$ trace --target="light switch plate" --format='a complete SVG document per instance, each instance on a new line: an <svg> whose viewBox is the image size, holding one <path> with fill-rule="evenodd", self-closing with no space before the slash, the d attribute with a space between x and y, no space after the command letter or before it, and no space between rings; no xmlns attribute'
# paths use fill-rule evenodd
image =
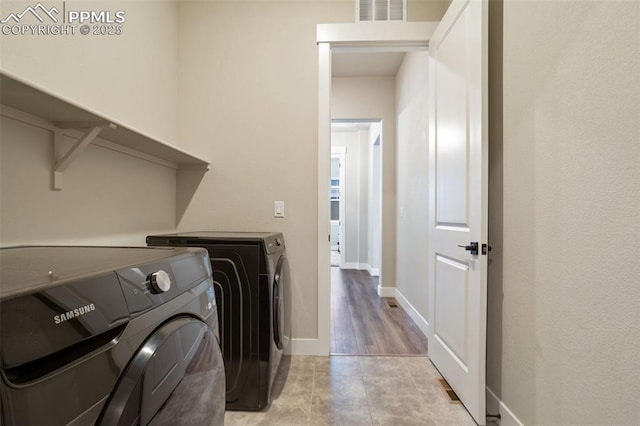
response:
<svg viewBox="0 0 640 426"><path fill-rule="evenodd" d="M279 218L284 218L285 214L285 210L284 201L274 201L274 217Z"/></svg>

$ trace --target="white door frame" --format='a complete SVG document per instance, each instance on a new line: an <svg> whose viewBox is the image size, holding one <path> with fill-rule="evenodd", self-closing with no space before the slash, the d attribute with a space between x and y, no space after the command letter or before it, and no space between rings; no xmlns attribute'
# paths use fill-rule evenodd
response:
<svg viewBox="0 0 640 426"><path fill-rule="evenodd" d="M358 51L364 49L368 51L408 51L416 48L421 50L428 46L429 40L439 23L435 22L368 22L364 24L317 24L318 64L318 176L318 252L317 256L318 268L318 319L317 338L314 343L306 342L308 346L297 348L297 353L306 353L327 356L330 352L330 244L329 240L330 228L329 194L330 172L331 137L331 58L332 50L349 51Z"/></svg>
<svg viewBox="0 0 640 426"><path fill-rule="evenodd" d="M368 145L369 183L369 190L368 197L370 210L369 210L367 259L368 269L371 276L379 277L377 291L378 296L383 297L395 297L395 292L392 294L387 294L389 290L394 290L388 287L383 287L382 276L381 276L383 253L382 243L383 239L383 188L384 173L382 157L384 140L383 141L384 127L383 120L379 120L380 132L377 140L369 141ZM377 196L377 203L372 202Z"/></svg>

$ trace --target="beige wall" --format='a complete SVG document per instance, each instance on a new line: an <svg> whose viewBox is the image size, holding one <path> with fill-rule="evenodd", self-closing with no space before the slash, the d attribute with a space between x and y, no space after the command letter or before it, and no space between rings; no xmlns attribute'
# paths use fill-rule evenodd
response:
<svg viewBox="0 0 640 426"><path fill-rule="evenodd" d="M85 107L99 114L175 145L177 133L177 46L178 42L177 3L167 1L85 1L66 1L66 10L125 10L126 21L121 35L101 36L96 35L46 36L17 35L13 36L0 35L0 69ZM9 12L21 12L28 2L4 1L0 2L0 15L4 18Z"/></svg>
<svg viewBox="0 0 640 426"><path fill-rule="evenodd" d="M489 185L488 202L489 206L488 227L489 238L492 249L488 259L487 313L486 386L500 399L502 394L502 337L503 287L503 146L503 56L502 52L503 28L503 2L494 1L489 3L489 95ZM500 413L500 408L492 395L487 401L487 411L493 414Z"/></svg>
<svg viewBox="0 0 640 426"><path fill-rule="evenodd" d="M92 145L69 166L64 176L63 191L51 191L52 134L48 131L3 117L1 124L1 172L0 244L4 246L29 243L130 244L144 245L144 236L151 233L175 230L176 183L175 170ZM126 11L125 32L118 36L1 36L0 69L122 123L154 136L175 142L177 131L176 103L177 97L177 5L169 2L126 2L118 2L117 7ZM66 7L115 10L112 3L66 1ZM1 6L2 15L24 9L25 2L3 2Z"/></svg>
<svg viewBox="0 0 640 426"><path fill-rule="evenodd" d="M500 251L494 253L488 287L500 293L489 298L489 310L501 313L489 317L488 384L524 424L637 424L640 417L640 366L638 355L640 351L640 266L635 248L640 237L640 77L638 23L640 19L640 2L634 1L509 2L504 3L503 74L504 107L502 145L491 149L493 172L501 167L490 191L503 193L493 198L491 209L504 215L502 224L492 221L491 239ZM498 366L490 361L495 357L502 359Z"/></svg>
<svg viewBox="0 0 640 426"><path fill-rule="evenodd" d="M331 95L332 119L382 119L382 141L381 145L382 167L382 244L380 280L380 285L384 287L395 287L395 226L396 186L395 171L396 151L395 142L396 128L395 105L395 82L394 77L342 77L332 79L332 91Z"/></svg>
<svg viewBox="0 0 640 426"><path fill-rule="evenodd" d="M407 52L396 78L397 143L397 189L396 274L396 287L423 318L427 318L428 301L427 278L428 229L427 225L428 209L428 100L428 52Z"/></svg>
<svg viewBox="0 0 640 426"><path fill-rule="evenodd" d="M430 21L439 21L446 11L451 0L408 0L407 8L408 16L408 21L415 21L419 22Z"/></svg>
<svg viewBox="0 0 640 426"><path fill-rule="evenodd" d="M62 191L52 191L51 159L52 155L52 135L50 131L3 117L0 122L0 241L2 246L26 244L119 244L144 245L145 236L152 233L172 231L175 225L175 202L176 174L174 169L138 159L92 144L72 163L64 174L64 183ZM76 140L67 139L67 149Z"/></svg>
<svg viewBox="0 0 640 426"><path fill-rule="evenodd" d="M488 385L525 424L592 423L635 424L638 418L638 381L639 268L634 249L640 236L639 139L638 2L543 2L507 1L504 12L504 63L504 116L491 147L491 239L494 246L489 276ZM295 287L294 337L316 337L317 317L317 54L314 31L316 23L353 22L353 2L266 2L174 3L120 2L127 11L126 33L120 39L3 38L0 67L101 113L211 158L213 165L184 214L179 229L275 229L285 232ZM48 132L2 119L1 244L45 242L114 242L173 226L175 171L93 147L67 170L63 192L50 192L50 145ZM409 2L409 19L434 21L437 5ZM395 183L385 182L385 191L395 224ZM273 200L285 200L287 218L272 219ZM383 85L392 101L396 90L392 79ZM395 165L395 153L384 159ZM0 3L3 15L10 3Z"/></svg>
<svg viewBox="0 0 640 426"><path fill-rule="evenodd" d="M212 160L212 169L204 178L179 224L179 229L266 230L283 231L286 241L294 290L293 337L317 338L317 150L318 56L315 40L317 23L352 22L354 12L350 2L284 2L180 2L179 84L180 92L179 116L180 138L184 148L202 153ZM273 218L273 200L284 200L286 217L282 220Z"/></svg>
<svg viewBox="0 0 640 426"><path fill-rule="evenodd" d="M353 1L283 2L203 2L125 1L117 3L126 13L125 33L117 38L68 38L2 37L0 68L105 116L196 153L212 161L212 170L207 173L192 197L179 190L178 229L273 229L285 232L295 288L294 337L315 337L317 332L317 52L315 34L317 23L354 22ZM11 241L36 243L38 239L98 242L140 240L149 228L173 228L175 213L175 182L166 180L168 169L149 169L147 164L136 159L127 171L122 171L128 185L121 185L116 177L112 188L101 193L103 210L97 211L91 205L93 187L105 183L84 167L92 161L72 164L65 179L65 189L59 193L48 193L49 180L33 179L41 188L13 179L9 172L3 173L2 216L14 219L8 232L3 218L2 231ZM26 168L45 177L50 173L46 142L39 142L38 153L15 153L13 143L24 140L31 131L21 129L4 150L17 165L29 162L32 154L41 157ZM140 189L150 187L148 195L164 189L156 211L136 210L122 217L116 184L133 199ZM22 192L32 205L44 197L61 197L52 215L42 209L42 215L23 215L24 210L6 194ZM438 20L442 12L440 2L409 2L409 20ZM67 7L112 9L114 2L66 2ZM285 200L287 217L277 220L272 217L274 200ZM68 187L75 168L83 187L72 194ZM385 182L386 199L394 199L394 182ZM122 170L108 154L103 167ZM16 5L3 1L0 5L3 14ZM91 147L86 156L101 156L99 148ZM394 223L395 203L390 201L390 223ZM391 237L387 257L395 258ZM395 158L388 154L384 160L395 165ZM389 83L390 99L393 99L393 85ZM391 267L386 267L392 278L395 274ZM28 237L30 228L39 231ZM141 224L141 216L151 220ZM90 220L85 211L94 212Z"/></svg>

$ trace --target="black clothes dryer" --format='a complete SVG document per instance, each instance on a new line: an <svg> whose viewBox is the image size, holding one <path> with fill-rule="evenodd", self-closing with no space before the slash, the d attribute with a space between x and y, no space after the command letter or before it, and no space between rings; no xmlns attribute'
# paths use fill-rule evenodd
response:
<svg viewBox="0 0 640 426"><path fill-rule="evenodd" d="M284 239L282 233L244 232L208 232L204 231L147 237L147 244L155 246L194 246L207 248L211 260L221 333L222 350L226 371L226 410L244 410L249 411L262 410L270 404L273 381L282 355L289 342L291 326L291 304L288 260L286 256Z"/></svg>
<svg viewBox="0 0 640 426"><path fill-rule="evenodd" d="M0 249L1 280L0 295L0 425L158 425L197 424L220 425L224 423L224 367L218 341L218 321L209 260L206 250L191 248L141 248L45 246Z"/></svg>

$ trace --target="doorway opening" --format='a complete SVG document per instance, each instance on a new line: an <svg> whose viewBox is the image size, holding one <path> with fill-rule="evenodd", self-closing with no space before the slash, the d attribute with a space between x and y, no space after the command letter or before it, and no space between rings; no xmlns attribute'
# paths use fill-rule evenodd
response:
<svg viewBox="0 0 640 426"><path fill-rule="evenodd" d="M415 74L413 66L393 92L387 89L382 99L392 99L392 113L382 114L387 129L401 120L417 119L412 126L407 120L401 128L386 131L382 153L383 171L383 247L379 294L387 290L409 312L429 337L429 356L459 396L478 424L485 424L486 270L488 252L460 252L471 242L486 241L487 149L487 2L454 1L440 22L368 27L345 24L324 24L317 27L318 57L318 202L318 345L330 347L330 307L333 300L329 283L329 252L326 241L329 205L327 201L329 174L330 120L342 117L336 114L336 82L333 74L337 53L409 51L413 48L424 50L428 46L428 56L416 51L415 59L425 63L429 73ZM396 160L396 139L405 142L405 164L416 166L418 148L428 148L417 164L427 166L425 177L405 185L397 185L397 172L405 170ZM417 213L420 220L416 227L427 235L422 239L409 232L402 250L397 249L398 218L414 223ZM398 189L426 189L426 196L410 194L398 203ZM359 106L365 108L378 104L379 97L359 96ZM424 265L425 255L427 268L416 277L403 273L413 265ZM384 89L389 83L370 81L360 87ZM411 247L416 240L426 242L427 249L417 250ZM412 199L426 204L426 208L418 209ZM414 147L413 141L428 141ZM400 258L407 267L397 267ZM353 91L340 93L345 99Z"/></svg>
<svg viewBox="0 0 640 426"><path fill-rule="evenodd" d="M353 119L332 120L331 131L330 219L331 266L351 270L366 270L370 275L378 277L380 271L381 225L381 176L382 170L380 154L382 131L382 121L378 119L365 120Z"/></svg>
<svg viewBox="0 0 640 426"><path fill-rule="evenodd" d="M393 160L383 164L384 155L391 156L394 140L395 107L391 95L395 86L395 75L404 56L395 54L379 56L381 60L392 61L397 65L387 68L379 81L365 76L338 80L335 85L335 113L338 118L331 120L331 170L330 174L331 264L330 272L331 300L330 353L345 355L426 355L427 349L426 337L395 298L395 287L385 287L382 283L392 283L395 272L389 258L395 255L393 245L387 244L387 252L383 252L383 218L386 213L387 232L395 226L395 219L387 214L395 208L389 198L384 199L382 191L383 183L396 173ZM344 117L351 111L356 115L365 103L360 100L377 98L371 111L386 111L384 118L361 119ZM386 84L386 89L380 92L375 83ZM387 279L382 279L386 267Z"/></svg>
<svg viewBox="0 0 640 426"><path fill-rule="evenodd" d="M327 246L322 247L319 257L319 340L326 335L329 353L344 353L356 355L427 355L427 341L421 324L417 324L417 308L405 296L411 298L422 290L412 288L402 294L399 290L398 273L406 282L408 275L413 283L422 282L421 277L413 277L413 268L408 268L409 272L397 271L398 253L396 230L398 226L397 197L397 164L398 123L416 115L413 108L404 108L409 102L397 103L398 90L408 87L419 106L427 103L426 95L407 80L407 69L416 74L415 55L427 56L426 43L415 42L389 45L319 45L320 73L320 94L331 95L320 99L320 105L329 106L318 111L321 124L327 116L329 127L319 126L319 146L326 156L324 161L319 161L319 177L328 188L318 193L325 197L329 193L330 171L330 149L335 138L335 125L337 121L344 125L359 121L369 122L369 126L378 126L379 133L370 140L369 152L371 163L368 173L378 178L369 185L372 189L375 184L379 190L372 193L369 201L376 206L375 210L366 205L370 228L375 223L380 231L376 233L360 233L368 239L365 246L360 242L359 258L349 253L348 241L339 249L346 254L345 265L339 269L330 267L330 252ZM325 229L329 228L329 201L319 199L319 220L326 212ZM347 327L358 328L353 334L340 329L341 320ZM340 343L357 343L356 348L340 349ZM427 74L426 63L420 63L420 76ZM336 283L342 283L343 288L336 288ZM345 220L349 229L348 212Z"/></svg>
<svg viewBox="0 0 640 426"><path fill-rule="evenodd" d="M376 319L385 316L381 310L385 307L376 293L378 285L381 265L382 207L381 185L382 179L381 149L383 124L381 119L333 119L331 125L331 179L330 183L331 255L331 272L330 276L332 301L331 324L331 354L361 355L388 351L379 343L384 341L384 329Z"/></svg>

